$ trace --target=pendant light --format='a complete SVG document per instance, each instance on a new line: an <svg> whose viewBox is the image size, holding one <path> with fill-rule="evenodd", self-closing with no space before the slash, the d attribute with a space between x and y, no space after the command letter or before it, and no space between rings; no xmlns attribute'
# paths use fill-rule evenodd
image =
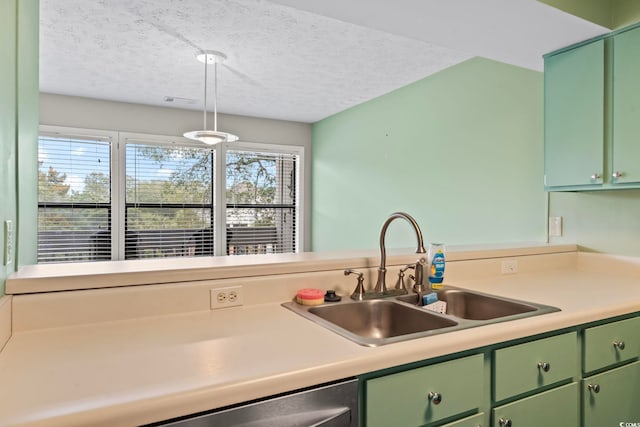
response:
<svg viewBox="0 0 640 427"><path fill-rule="evenodd" d="M184 133L183 136L190 139L199 141L208 145L213 145L224 142L234 142L238 140L238 136L229 133L223 132L217 130L217 65L226 59L226 55L218 51L206 50L202 50L195 55L199 61L204 63L204 97L203 130L192 131ZM214 102L213 106L214 118L214 130L207 130L207 72L209 63L214 65Z"/></svg>

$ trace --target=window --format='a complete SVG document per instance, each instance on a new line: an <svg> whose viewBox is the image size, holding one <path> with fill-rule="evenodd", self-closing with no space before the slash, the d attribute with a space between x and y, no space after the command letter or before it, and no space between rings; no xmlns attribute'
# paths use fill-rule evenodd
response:
<svg viewBox="0 0 640 427"><path fill-rule="evenodd" d="M111 219L112 215L111 196L111 138L107 136L60 136L52 134L44 134L39 137L38 173L38 262L57 262L103 260L111 260Z"/></svg>
<svg viewBox="0 0 640 427"><path fill-rule="evenodd" d="M125 164L126 187L125 194L125 259L146 258L167 256L202 255L213 255L215 246L214 237L214 206L213 202L215 151L205 146L195 147L156 145L128 139L126 143Z"/></svg>
<svg viewBox="0 0 640 427"><path fill-rule="evenodd" d="M292 154L272 153L264 153L249 151L228 150L226 157L226 194L227 254L268 253L277 253L296 252L296 184L297 156Z"/></svg>
<svg viewBox="0 0 640 427"><path fill-rule="evenodd" d="M300 169L303 147L279 146L265 144L233 143L232 147L195 145L183 139L125 133L88 137L82 136L86 131L42 126L46 130L54 129L57 133L43 131L39 140L39 204L38 263L151 258L160 257L259 254L297 252L301 246L300 201Z"/></svg>

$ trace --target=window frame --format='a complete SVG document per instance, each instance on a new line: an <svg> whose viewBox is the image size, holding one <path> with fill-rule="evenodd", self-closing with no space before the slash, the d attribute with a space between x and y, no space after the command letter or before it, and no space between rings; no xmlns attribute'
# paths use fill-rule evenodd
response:
<svg viewBox="0 0 640 427"><path fill-rule="evenodd" d="M81 128L67 127L44 125L39 125L38 139L41 136L46 136L63 139L72 139L76 138L110 142L110 160L109 176L111 185L110 192L110 197L109 220L111 227L111 260L114 260L114 251L116 246L113 231L117 224L113 224L120 219L114 217L114 192L113 185L114 173L117 162L117 155L113 145L118 143L118 132L102 130ZM39 194L37 198L38 202L37 210L40 208ZM38 250L38 242L36 242L36 250ZM38 160L39 158L39 146L38 144ZM36 259L38 258L36 253Z"/></svg>
<svg viewBox="0 0 640 427"><path fill-rule="evenodd" d="M171 136L132 132L111 131L50 125L40 125L39 135L57 137L110 140L111 144L110 156L111 208L110 218L111 224L111 261L125 260L126 173L126 146L128 140L132 143L147 143L160 146L169 146L176 145L188 147L203 148L203 145L180 136ZM298 157L295 171L296 193L296 221L294 231L296 252L303 252L305 241L305 176L305 147L301 145L291 145L244 141L238 141L233 143L222 143L210 147L214 153L214 172L213 199L215 256L226 256L227 247L226 242L227 237L226 224L227 207L226 198L226 162L228 150L280 154L289 154Z"/></svg>
<svg viewBox="0 0 640 427"><path fill-rule="evenodd" d="M298 156L298 164L295 170L296 192L296 199L295 206L297 219L294 231L296 252L303 252L304 244L304 205L303 201L304 197L303 192L304 188L304 146L297 146L248 142L239 141L231 144L226 143L217 145L221 151L220 158L223 163L221 167L225 170L221 177L216 183L216 194L221 195L221 201L222 211L220 216L223 222L220 224L216 223L216 226L220 226L220 233L219 240L216 240L216 253L226 254L226 218L227 212L226 193L226 156L228 150L237 151L250 151L268 153L280 154L284 153ZM221 247L217 247L219 243Z"/></svg>

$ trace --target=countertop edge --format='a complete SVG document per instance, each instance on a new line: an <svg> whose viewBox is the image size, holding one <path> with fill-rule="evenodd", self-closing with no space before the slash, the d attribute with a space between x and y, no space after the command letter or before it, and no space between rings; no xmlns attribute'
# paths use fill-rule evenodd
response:
<svg viewBox="0 0 640 427"><path fill-rule="evenodd" d="M346 268L369 268L378 266L379 254L377 250L343 251L289 254L255 255L185 258L164 258L160 259L58 264L43 264L24 266L6 279L6 294L19 294L142 285L218 279L227 279L293 273L326 271ZM451 262L503 257L535 255L577 251L577 246L572 244L522 243L517 244L467 245L455 245L447 247L447 260ZM387 265L399 265L415 261L415 252L411 249L389 249L387 256Z"/></svg>

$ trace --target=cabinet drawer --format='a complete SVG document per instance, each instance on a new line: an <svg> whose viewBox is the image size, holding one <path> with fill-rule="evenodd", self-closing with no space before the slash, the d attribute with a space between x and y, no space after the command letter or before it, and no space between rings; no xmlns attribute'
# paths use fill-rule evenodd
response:
<svg viewBox="0 0 640 427"><path fill-rule="evenodd" d="M503 427L508 419L512 422L509 424L518 427L560 426L565 427L579 426L579 396L578 383L572 383L567 385L531 396L496 408L492 410L492 427Z"/></svg>
<svg viewBox="0 0 640 427"><path fill-rule="evenodd" d="M506 348L495 350L494 355L494 400L497 401L571 378L579 372L577 338L576 332L572 332Z"/></svg>
<svg viewBox="0 0 640 427"><path fill-rule="evenodd" d="M408 426L418 426L476 409L481 405L484 390L483 355L480 354L368 380L365 385L365 423L368 427L397 425ZM438 393L441 399L438 403L429 397L429 393Z"/></svg>
<svg viewBox="0 0 640 427"><path fill-rule="evenodd" d="M485 415L482 411L481 413L471 416L462 419L454 422L443 425L440 427L482 427L486 425L484 419Z"/></svg>
<svg viewBox="0 0 640 427"><path fill-rule="evenodd" d="M640 396L640 362L632 363L582 380L582 404L584 427L599 427L609 425L616 426L625 422L640 422L640 405L638 405L638 396Z"/></svg>
<svg viewBox="0 0 640 427"><path fill-rule="evenodd" d="M583 372L588 373L621 362L634 359L640 356L640 317L637 317L615 322L600 326L589 328L584 331L584 345Z"/></svg>

